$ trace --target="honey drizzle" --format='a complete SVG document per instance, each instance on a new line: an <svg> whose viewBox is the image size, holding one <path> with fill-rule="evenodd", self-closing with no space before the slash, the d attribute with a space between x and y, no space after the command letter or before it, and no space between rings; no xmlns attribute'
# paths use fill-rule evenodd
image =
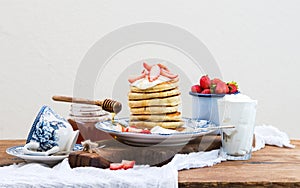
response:
<svg viewBox="0 0 300 188"><path fill-rule="evenodd" d="M111 121L112 119L112 124L116 123L115 122L115 119L116 113L112 112L111 115L112 117Z"/></svg>

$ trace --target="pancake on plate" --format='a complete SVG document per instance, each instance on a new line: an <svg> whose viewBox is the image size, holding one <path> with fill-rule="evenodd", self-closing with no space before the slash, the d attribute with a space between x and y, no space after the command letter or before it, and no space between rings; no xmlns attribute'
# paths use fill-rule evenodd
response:
<svg viewBox="0 0 300 188"><path fill-rule="evenodd" d="M179 106L181 102L181 94L179 88L179 79L178 75L173 74L166 66L162 64L148 65L147 63L143 63L144 69L141 75L134 78L129 79L130 85L130 91L128 94L128 105L130 109L130 126L134 126L138 128L145 128L150 129L156 126L160 126L164 128L171 129L175 129L182 126L183 122L181 118L181 112L179 112Z"/></svg>

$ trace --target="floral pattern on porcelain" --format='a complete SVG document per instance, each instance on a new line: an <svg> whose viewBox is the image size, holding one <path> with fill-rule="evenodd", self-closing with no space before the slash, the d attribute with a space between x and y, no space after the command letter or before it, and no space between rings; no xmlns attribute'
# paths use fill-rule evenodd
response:
<svg viewBox="0 0 300 188"><path fill-rule="evenodd" d="M42 151L46 151L54 147L54 146L58 146L59 140L58 130L61 128L66 128L67 121L56 113L49 107L47 106L43 106L40 111L35 120L33 124L27 139L27 143L31 142L29 141L34 141L39 142L40 146L39 150Z"/></svg>

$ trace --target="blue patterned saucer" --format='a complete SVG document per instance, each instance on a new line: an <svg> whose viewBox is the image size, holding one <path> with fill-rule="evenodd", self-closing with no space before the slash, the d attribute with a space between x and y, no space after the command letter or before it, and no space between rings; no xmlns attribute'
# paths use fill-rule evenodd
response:
<svg viewBox="0 0 300 188"><path fill-rule="evenodd" d="M68 155L52 155L46 156L28 155L24 154L23 147L24 146L12 146L14 147L7 148L6 151L7 154L18 157L25 160L27 162L31 162L42 163L50 165L54 165L58 163L64 159L68 157ZM82 145L80 144L75 144L73 151L78 151L83 149Z"/></svg>

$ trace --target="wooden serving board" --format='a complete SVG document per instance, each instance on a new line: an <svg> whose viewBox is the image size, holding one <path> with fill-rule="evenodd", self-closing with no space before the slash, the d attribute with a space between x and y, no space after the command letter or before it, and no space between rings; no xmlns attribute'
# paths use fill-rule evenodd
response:
<svg viewBox="0 0 300 188"><path fill-rule="evenodd" d="M101 168L108 168L110 163L114 162L117 163L123 160L135 160L137 165L147 164L151 166L161 166L170 162L176 153L180 153L185 154L193 152L204 151L209 151L215 149L219 149L221 145L221 141L220 136L214 135L205 135L207 136L200 137L190 142L184 146L161 147L156 146L144 147L137 147L126 145L114 139L102 141L98 142L99 146L105 145L105 148L96 148L94 153L90 153L82 151L72 152L69 156L69 163L72 168L76 167L80 167L89 166Z"/></svg>

